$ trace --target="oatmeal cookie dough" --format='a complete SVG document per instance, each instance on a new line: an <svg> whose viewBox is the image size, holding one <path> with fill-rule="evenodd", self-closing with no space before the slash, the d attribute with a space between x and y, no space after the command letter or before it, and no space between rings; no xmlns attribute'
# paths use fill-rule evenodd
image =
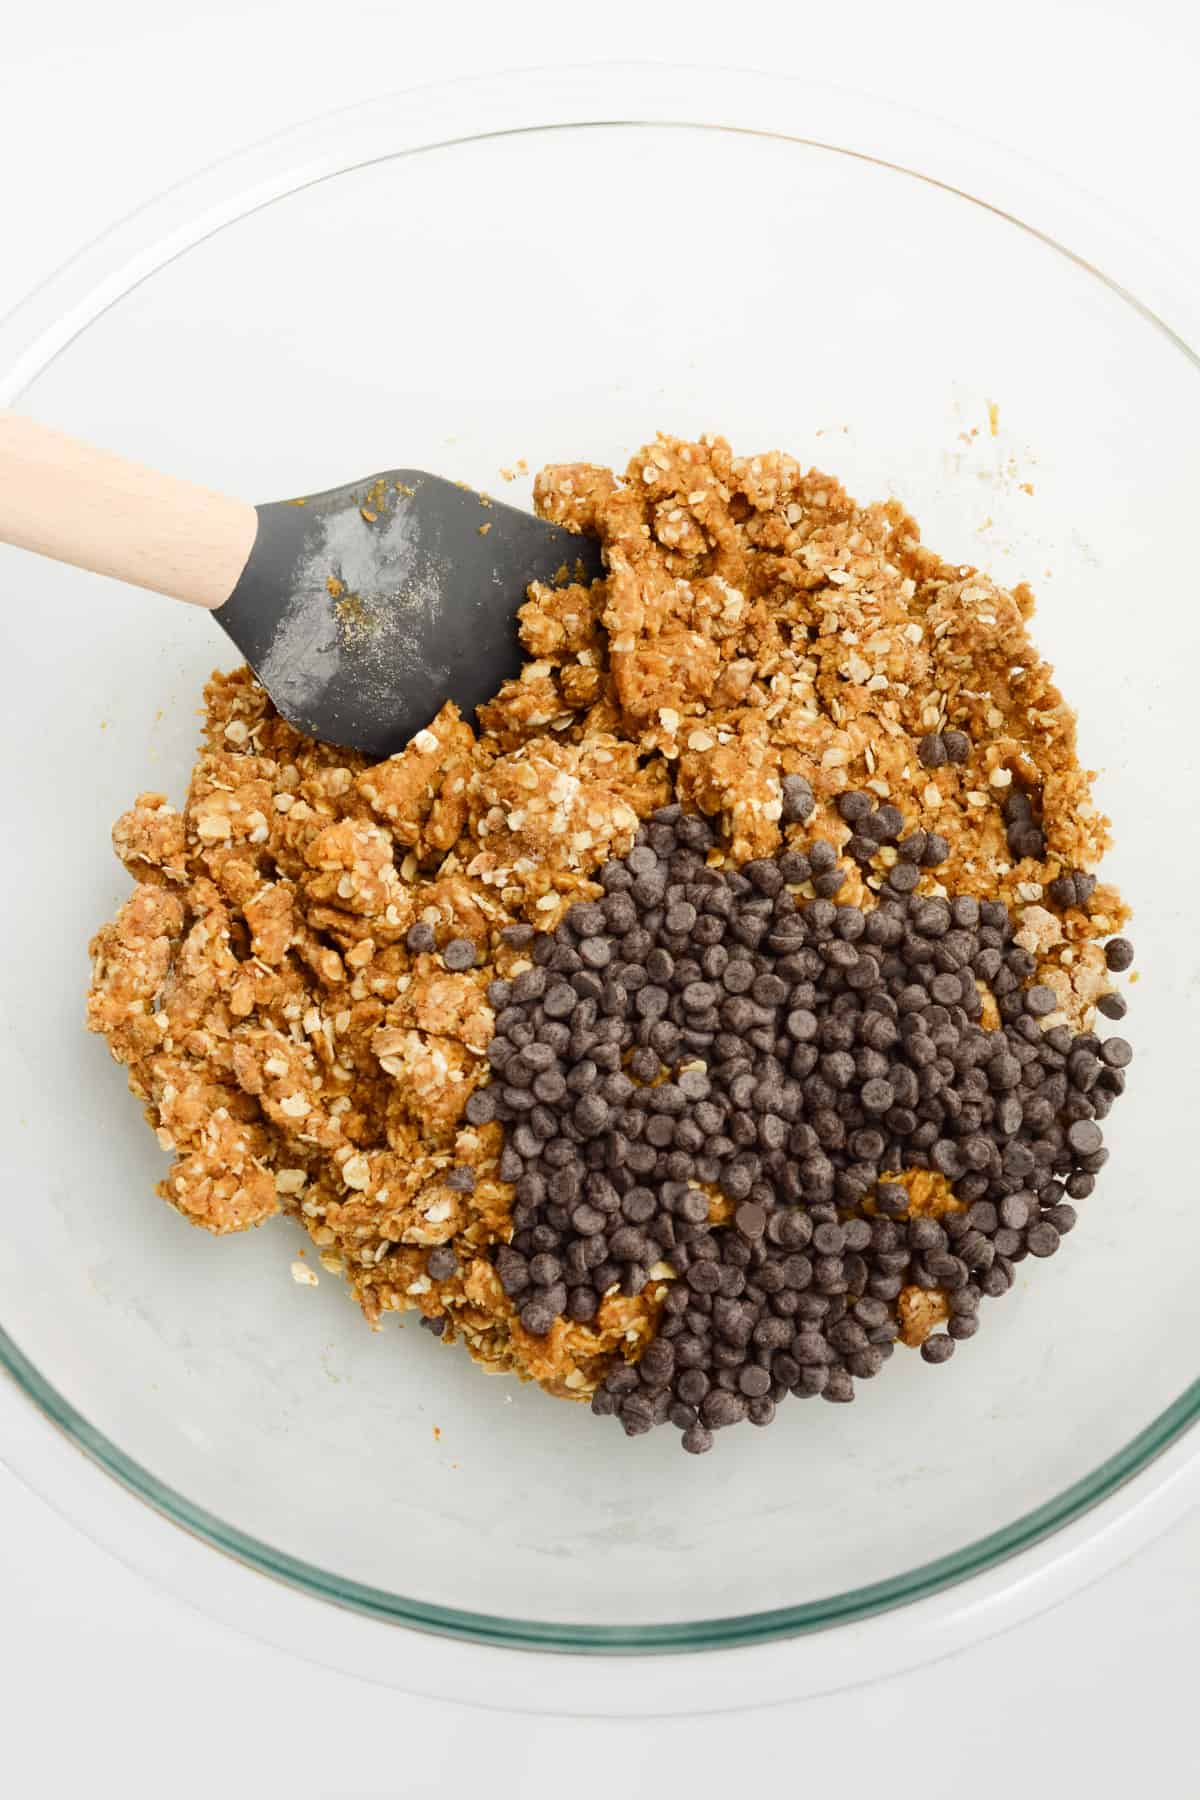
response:
<svg viewBox="0 0 1200 1800"><path fill-rule="evenodd" d="M853 833L835 807L840 794L861 788L947 840L950 854L927 889L1002 899L1018 916L1019 941L1034 953L1069 1025L1081 1025L1108 983L1098 942L1128 916L1112 887L1095 887L1087 910L1046 901L1056 878L1095 867L1109 842L1108 823L1091 799L1091 775L1077 761L1075 718L1027 635L1034 597L1024 584L1009 592L974 568L948 565L921 544L918 527L896 501L860 508L834 480L779 453L736 459L722 438L694 444L662 436L632 461L624 483L588 465L544 469L534 485L539 511L556 522L601 533L609 570L601 622L607 634L612 688L627 733L671 764L676 799L717 819L734 862L774 853L784 835L782 782L790 773L808 779L818 802L811 830L845 847ZM1014 856L1004 803L1027 795L1042 833L1041 855ZM919 753L923 739L952 731L966 735L965 756L926 768ZM541 652L569 687L574 651L546 644ZM524 614L535 618L543 602L536 596ZM880 869L865 884L879 889Z"/></svg>
<svg viewBox="0 0 1200 1800"><path fill-rule="evenodd" d="M573 894L590 892L561 828L574 815L603 851L665 793L662 772L640 770L631 747L597 731L582 745L524 737L511 753L477 738L449 707L399 755L380 765L303 739L281 720L247 670L208 684L205 740L182 813L158 793L144 793L114 827L114 846L139 886L94 942L88 1025L105 1034L173 1165L159 1191L185 1217L213 1232L241 1230L285 1209L305 1222L327 1270L344 1274L369 1319L415 1307L494 1369L513 1368L566 1395L590 1393L603 1360L619 1347L634 1355L651 1332L657 1297L611 1298L588 1330L565 1322L546 1341L528 1338L499 1286L487 1250L510 1233L511 1188L497 1178L500 1128L473 1129L462 1117L468 1096L487 1075L494 1016L485 996L489 976L519 973L523 960L498 934L524 912L542 919ZM506 786L524 799L501 815L506 862L475 849ZM451 970L438 950L468 944L471 967ZM430 1251L453 1243L452 1272L430 1273Z"/></svg>
<svg viewBox="0 0 1200 1800"><path fill-rule="evenodd" d="M662 436L635 457L623 477L585 464L544 469L535 491L541 514L603 538L608 576L594 585L535 586L519 617L529 661L470 725L449 705L397 755L380 764L298 736L245 669L209 682L204 741L183 811L147 792L116 825L113 844L137 886L115 919L95 935L87 1023L106 1037L172 1164L159 1191L184 1216L214 1233L244 1229L284 1210L305 1223L327 1269L343 1274L369 1319L413 1309L492 1369L513 1369L566 1397L588 1398L617 1353L634 1361L651 1338L669 1283L655 1280L637 1297L612 1293L587 1326L562 1318L541 1338L524 1331L490 1254L511 1236L513 1189L500 1175L501 1127L467 1120L468 1097L490 1078L491 980L518 976L526 962L513 925L551 929L574 901L597 897L596 869L629 850L640 821L672 799L707 816L716 833L715 865L774 854L798 836L786 799L798 778L810 785L816 808L806 827L840 849L848 875L839 898L870 905L897 854L888 844L864 861L838 799L860 789L902 813L905 830L941 834L948 854L920 875L921 891L1003 899L1054 1003L1044 1023L1082 1029L1113 984L1101 944L1127 917L1116 891L1077 878L1095 867L1109 839L1076 752L1074 717L1027 636L1033 596L936 558L897 502L860 508L832 479L777 453L738 459L720 437L692 443ZM959 732L952 758L920 746Z"/></svg>

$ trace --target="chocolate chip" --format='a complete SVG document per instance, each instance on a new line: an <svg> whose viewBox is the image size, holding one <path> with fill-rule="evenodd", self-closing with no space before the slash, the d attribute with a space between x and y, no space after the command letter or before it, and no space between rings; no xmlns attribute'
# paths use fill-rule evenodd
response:
<svg viewBox="0 0 1200 1800"><path fill-rule="evenodd" d="M737 1207L734 1221L738 1229L746 1237L752 1240L761 1238L766 1228L767 1214L762 1206L752 1202L747 1202Z"/></svg>
<svg viewBox="0 0 1200 1800"><path fill-rule="evenodd" d="M918 745L918 758L924 768L935 769L944 766L948 760L948 755L942 736L936 733L929 733L921 738Z"/></svg>
<svg viewBox="0 0 1200 1800"><path fill-rule="evenodd" d="M703 1454L712 1449L714 1440L712 1432L702 1425L697 1423L689 1427L683 1434L681 1441L683 1449L691 1454Z"/></svg>
<svg viewBox="0 0 1200 1800"><path fill-rule="evenodd" d="M903 1285L943 1289L951 1311L947 1330L928 1340L935 1361L977 1330L979 1295L1007 1292L1015 1259L1049 1254L1076 1221L1063 1192L1083 1198L1106 1154L1096 1124L1124 1084L1126 1041L1039 1028L1055 997L1028 982L1035 959L1014 944L1006 908L968 895L924 898L898 891L949 854L945 840L919 829L906 840L876 907L834 905L831 891L847 877L824 839L730 871L703 868L711 828L672 807L653 816L631 856L598 872L605 899L571 907L555 932L528 940L534 969L492 987L497 1034L486 1053L495 1081L467 1099L468 1121L504 1123L499 1177L516 1184L513 1243L494 1252L499 1277L533 1325L547 1328L546 1307L587 1324L607 1292L641 1293L660 1259L673 1263L656 1335L635 1373L619 1359L598 1391L593 1410L617 1416L631 1436L669 1419L686 1437L744 1419L765 1426L787 1393L845 1401L881 1368L899 1332L894 1307ZM929 1165L948 1178L971 1212L910 1220L907 1189L881 1175ZM845 794L865 863L903 828L898 809ZM982 1030L976 979L990 985L1002 1016L998 1033ZM713 1226L702 1182L734 1202L732 1226ZM1038 829L1028 796L1005 813L1011 829ZM817 897L806 904L787 890L811 878Z"/></svg>
<svg viewBox="0 0 1200 1800"><path fill-rule="evenodd" d="M950 929L952 922L949 906L943 899L931 899L917 902L912 908L910 915L914 930L923 936L932 938L943 936Z"/></svg>
<svg viewBox="0 0 1200 1800"><path fill-rule="evenodd" d="M522 1306L519 1316L522 1327L533 1336L545 1336L551 1330L557 1315L556 1310L548 1300L539 1297L528 1301Z"/></svg>
<svg viewBox="0 0 1200 1800"><path fill-rule="evenodd" d="M435 935L431 927L423 921L418 921L408 929L405 939L407 949L414 954L429 953L434 950L436 943Z"/></svg>
<svg viewBox="0 0 1200 1800"><path fill-rule="evenodd" d="M746 1417L746 1402L741 1396L720 1388L713 1388L706 1396L700 1407L700 1417L704 1425L711 1430L724 1428L738 1423Z"/></svg>
<svg viewBox="0 0 1200 1800"><path fill-rule="evenodd" d="M872 812L875 804L873 796L868 792L857 790L851 790L840 795L836 801L836 808L842 819L848 823L855 824L869 816Z"/></svg>
<svg viewBox="0 0 1200 1800"><path fill-rule="evenodd" d="M1039 860L1046 855L1046 841L1043 833L1039 827L1024 827L1009 834L1010 848L1017 857Z"/></svg>
<svg viewBox="0 0 1200 1800"><path fill-rule="evenodd" d="M959 730L952 730L943 734L942 743L949 763L961 765L967 762L972 744L967 734Z"/></svg>
<svg viewBox="0 0 1200 1800"><path fill-rule="evenodd" d="M512 985L512 1001L514 1006L523 1006L533 1000L540 1000L545 993L548 985L548 978L544 968L536 966L523 971L514 978Z"/></svg>
<svg viewBox="0 0 1200 1800"><path fill-rule="evenodd" d="M488 1088L479 1088L472 1092L466 1103L465 1110L466 1117L471 1124L481 1126L491 1122L496 1116L495 1094Z"/></svg>
<svg viewBox="0 0 1200 1800"><path fill-rule="evenodd" d="M813 791L809 782L802 776L794 774L784 776L781 783L783 808L781 817L785 823L804 822L811 816L815 806Z"/></svg>
<svg viewBox="0 0 1200 1800"><path fill-rule="evenodd" d="M463 937L456 937L448 942L442 953L443 961L447 969L456 972L462 972L474 968L477 958L476 946L472 941Z"/></svg>
<svg viewBox="0 0 1200 1800"><path fill-rule="evenodd" d="M1041 1258L1049 1257L1056 1252L1060 1244L1060 1233L1048 1218L1043 1218L1028 1227L1025 1238L1026 1245L1031 1254Z"/></svg>
<svg viewBox="0 0 1200 1800"><path fill-rule="evenodd" d="M1067 1140L1072 1150L1081 1157L1092 1155L1101 1149L1103 1140L1101 1131L1091 1119L1079 1119L1069 1126L1067 1133Z"/></svg>
<svg viewBox="0 0 1200 1800"><path fill-rule="evenodd" d="M1123 972L1130 967L1134 959L1134 950L1129 940L1119 937L1109 939L1105 947L1105 959L1108 969L1113 972Z"/></svg>
<svg viewBox="0 0 1200 1800"><path fill-rule="evenodd" d="M779 868L786 884L790 886L802 884L810 879L812 871L808 858L795 851L786 851L779 858Z"/></svg>

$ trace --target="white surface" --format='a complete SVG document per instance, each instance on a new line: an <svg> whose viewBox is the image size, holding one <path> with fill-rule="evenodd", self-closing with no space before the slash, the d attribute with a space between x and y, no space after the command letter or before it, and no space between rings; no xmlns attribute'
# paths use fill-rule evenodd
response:
<svg viewBox="0 0 1200 1800"><path fill-rule="evenodd" d="M1123 1562L1195 1509L1200 1482L1188 1438L1180 1440L1110 1500L1025 1552L966 1582L885 1614L781 1642L689 1655L583 1657L535 1654L403 1630L324 1603L280 1582L270 1582L143 1507L131 1507L127 1495L7 1384L0 1381L0 1435L5 1465L28 1474L29 1484L78 1528L151 1584L211 1618L318 1666L411 1695L466 1702L490 1710L629 1720L640 1716L700 1717L822 1696L944 1661L1053 1608Z"/></svg>
<svg viewBox="0 0 1200 1800"><path fill-rule="evenodd" d="M1171 1792L1195 1786L1195 1754L1184 1685L1200 1564L1200 1524L1192 1520L1124 1570L1044 1620L929 1671L755 1719L646 1728L480 1720L317 1673L226 1635L143 1588L5 1480L0 1486L0 1681L23 1702L7 1712L3 1767L15 1792L55 1794L98 1768L123 1777L128 1792L199 1791L218 1775L238 1793L265 1781L294 1795L344 1795L461 1790L650 1793L690 1765L695 1792L718 1792L753 1766L776 1768L792 1732L807 1776L845 1769L851 1751L861 1783L890 1769L894 1791L938 1795L967 1778L985 1797L1036 1766L1041 1786L1069 1773L1100 1797L1121 1792L1132 1776L1172 1773ZM24 182L6 181L0 308L97 227L211 156L336 101L462 71L593 54L595 24L557 9L544 46L528 30L543 9L496 10L465 31L461 13L443 28L393 9L339 8L337 25L313 6L233 8L215 4L176 23L159 8L119 2L92 14L72 0L58 9L54 45L42 43L32 14L4 22L0 155ZM612 52L790 66L862 88L901 94L1011 141L1140 214L1167 240L1187 221L1192 256L1200 254L1186 171L1200 144L1194 117L1200 29L1178 25L1161 5L1066 8L1012 4L986 33L965 8L857 6L852 17L764 27L770 9L758 7L754 40L731 46L707 8L605 9L609 21L633 21ZM918 1761L912 1720L925 1716L932 1736ZM894 1783L907 1744L912 1782Z"/></svg>
<svg viewBox="0 0 1200 1800"><path fill-rule="evenodd" d="M726 1718L612 1723L483 1714L397 1695L261 1648L153 1593L6 1478L0 1478L1 1673L7 1698L3 1766L7 1790L30 1800L59 1796L102 1774L132 1800L262 1794L296 1800L339 1800L458 1795L624 1797L745 1794L749 1780L788 1796L818 1782L820 1791L867 1795L877 1782L895 1800L1007 1800L1017 1786L1037 1799L1059 1792L1103 1800L1155 1790L1181 1798L1195 1792L1200 1775L1194 1728L1194 1640L1200 1521L1179 1527L1130 1564L1036 1623L927 1670L800 1705Z"/></svg>

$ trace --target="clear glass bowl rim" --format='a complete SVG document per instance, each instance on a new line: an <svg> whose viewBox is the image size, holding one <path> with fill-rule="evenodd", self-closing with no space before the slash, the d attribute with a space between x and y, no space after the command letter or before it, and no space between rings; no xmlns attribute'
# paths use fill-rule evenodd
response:
<svg viewBox="0 0 1200 1800"><path fill-rule="evenodd" d="M0 404L12 404L68 343L140 282L225 225L292 191L359 167L520 132L653 126L739 132L857 158L947 191L1038 238L1101 282L1173 344L1192 375L1200 373L1195 279L1160 245L1115 216L1109 205L1023 159L918 112L828 86L755 73L612 64L586 68L529 70L411 90L317 118L219 161L167 191L96 238L0 321ZM1060 1493L995 1533L894 1577L797 1606L674 1624L597 1626L517 1619L440 1606L342 1578L246 1535L162 1482L95 1428L41 1373L0 1325L0 1367L53 1425L123 1487L172 1522L254 1569L369 1617L508 1649L628 1654L730 1649L844 1625L931 1596L1031 1548L1111 1497L1200 1420L1200 1377L1119 1451ZM462 121L468 99L475 130L447 129L447 121Z"/></svg>

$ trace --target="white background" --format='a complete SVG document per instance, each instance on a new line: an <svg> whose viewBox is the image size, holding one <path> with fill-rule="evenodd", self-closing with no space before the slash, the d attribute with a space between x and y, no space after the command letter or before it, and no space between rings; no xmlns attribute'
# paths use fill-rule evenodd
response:
<svg viewBox="0 0 1200 1800"><path fill-rule="evenodd" d="M0 1776L5 1792L35 1800L87 1784L130 1796L277 1793L299 1800L402 1794L644 1796L676 1790L714 1797L749 1783L795 1791L816 1781L859 1796L881 1781L897 1799L1006 1795L1017 1781L1037 1797L1064 1782L1098 1800L1157 1783L1168 1797L1200 1790L1193 1649L1200 1589L1200 1516L1051 1614L935 1667L794 1707L690 1720L625 1725L470 1713L334 1676L247 1641L152 1592L0 1471ZM725 6L631 3L490 6L246 0L58 0L53 8L0 3L0 312L110 221L205 162L321 110L416 83L533 64L623 57L769 68L904 101L1017 147L1136 217L1200 266L1195 170L1200 163L1200 18L1174 0L1099 0L1087 6L1016 0L984 10L970 0Z"/></svg>

